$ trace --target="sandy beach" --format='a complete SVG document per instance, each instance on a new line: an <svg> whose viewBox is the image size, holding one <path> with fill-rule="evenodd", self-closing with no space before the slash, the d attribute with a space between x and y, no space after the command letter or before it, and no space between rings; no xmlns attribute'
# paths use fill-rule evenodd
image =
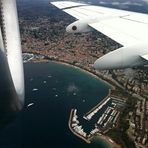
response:
<svg viewBox="0 0 148 148"><path fill-rule="evenodd" d="M106 141L109 145L110 148L121 148L121 146L116 143L108 137L107 136L103 136L102 134L101 138Z"/></svg>
<svg viewBox="0 0 148 148"><path fill-rule="evenodd" d="M110 138L107 136L103 135L99 135L95 137L97 139L98 137L98 140L102 140L106 143L108 143L106 144L110 147L108 148L121 148L121 146L116 143Z"/></svg>

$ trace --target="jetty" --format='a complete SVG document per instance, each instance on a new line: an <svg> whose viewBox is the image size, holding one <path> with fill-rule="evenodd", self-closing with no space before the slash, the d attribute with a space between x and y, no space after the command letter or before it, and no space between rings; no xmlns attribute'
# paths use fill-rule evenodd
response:
<svg viewBox="0 0 148 148"><path fill-rule="evenodd" d="M78 118L77 114L75 113L77 113L77 109L72 109L70 113L70 117L69 120L68 125L72 133L83 140L87 143L90 144L91 143L90 138L89 139L86 133L82 127L82 125L79 125L79 122L77 118Z"/></svg>
<svg viewBox="0 0 148 148"><path fill-rule="evenodd" d="M88 112L83 116L83 118L89 121L90 120L91 120L94 115L101 109L102 109L103 106L106 105L111 98L110 97L111 92L109 89L109 92L107 96L108 97L106 97L94 107Z"/></svg>

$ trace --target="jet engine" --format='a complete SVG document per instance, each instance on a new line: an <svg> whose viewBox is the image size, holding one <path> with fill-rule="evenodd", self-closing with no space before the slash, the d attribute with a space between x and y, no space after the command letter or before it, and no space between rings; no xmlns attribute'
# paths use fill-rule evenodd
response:
<svg viewBox="0 0 148 148"><path fill-rule="evenodd" d="M67 25L66 31L69 33L80 33L89 32L93 31L93 27L92 29L88 24L88 21L90 20L80 20L73 22L73 23L68 26Z"/></svg>
<svg viewBox="0 0 148 148"><path fill-rule="evenodd" d="M116 69L126 68L133 67L139 67L141 66L148 65L148 48L147 50L148 44L146 43L141 43L127 47L123 47L109 53L103 56L96 60L96 62L94 64L94 68L99 70Z"/></svg>

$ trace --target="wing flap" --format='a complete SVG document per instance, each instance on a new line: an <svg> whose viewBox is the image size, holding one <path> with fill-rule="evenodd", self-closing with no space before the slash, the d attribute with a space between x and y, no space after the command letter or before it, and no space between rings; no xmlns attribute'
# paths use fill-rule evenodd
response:
<svg viewBox="0 0 148 148"><path fill-rule="evenodd" d="M130 15L128 16L121 16L115 17L111 19L107 19L99 21L95 23L89 24L89 26L90 26L98 31L102 32L102 33L119 43L125 46L133 45L134 44L138 42L147 42L148 34L148 24L143 22L139 22L134 20L128 19Z"/></svg>
<svg viewBox="0 0 148 148"><path fill-rule="evenodd" d="M92 24L89 24L90 26L100 32L109 37L115 41L119 43L121 43L119 44L126 46L124 45L129 45L134 42L136 42L136 39L133 38L128 36L127 35L123 33L121 35L121 31L120 34L116 29L112 28L108 27L110 26L105 25L102 23L96 23Z"/></svg>

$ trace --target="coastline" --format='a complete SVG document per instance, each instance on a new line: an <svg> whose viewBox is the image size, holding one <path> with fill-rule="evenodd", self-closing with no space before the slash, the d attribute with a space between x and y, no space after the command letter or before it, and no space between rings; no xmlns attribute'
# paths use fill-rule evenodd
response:
<svg viewBox="0 0 148 148"><path fill-rule="evenodd" d="M73 131L71 128L70 123L72 111L71 110L70 117L68 123L69 128L73 134L77 136L77 137L82 139L83 140L87 143L90 144L94 137L95 139L96 137L96 141L98 137L98 140L101 140L106 143L109 148L120 148L122 147L115 142L109 137L101 134L102 135L93 136L89 139L88 140L81 137L77 134L74 132ZM87 70L71 64L69 63L59 61L49 60L51 61L58 64L62 64L73 68L78 69L83 72L84 72L94 77L100 81L101 81L110 86L112 87L108 89L110 90L109 91L107 95L103 100L109 96L110 96L111 92L111 89L116 87L114 86L108 82L100 78L96 75L95 74L90 72L91 71L87 71ZM97 106L99 105L97 104L93 109Z"/></svg>
<svg viewBox="0 0 148 148"><path fill-rule="evenodd" d="M73 65L69 63L63 62L56 60L49 60L51 61L58 64L62 64L73 68L78 69L81 71L86 73L94 77L100 81L101 81L110 86L111 88L109 88L109 91L106 97L105 98L109 96L110 96L111 92L111 89L115 88L115 86L114 86L108 82L98 77L98 76L91 72L85 69L79 67L75 65ZM104 135L100 134L102 135L97 135L98 140L101 140L106 143L109 148L121 148L121 146L119 145L109 137L105 135ZM87 140L74 133L70 126L69 122L68 121L68 125L73 134L85 141L86 143L90 144L93 138L95 138L94 136ZM70 118L69 121L71 118L70 116ZM102 100L104 100L103 98Z"/></svg>
<svg viewBox="0 0 148 148"><path fill-rule="evenodd" d="M51 61L58 64L62 64L67 66L72 67L86 73L101 81L106 84L110 86L111 88L109 89L115 88L115 86L114 86L108 82L100 78L95 74L94 73L82 68L72 64L68 63L65 61L66 62L62 61L64 62L56 60L55 61L53 60L49 60Z"/></svg>
<svg viewBox="0 0 148 148"><path fill-rule="evenodd" d="M33 63L40 62L46 62L50 61L58 64L62 64L67 66L75 68L90 75L99 80L103 82L112 88L109 89L115 89L115 85L113 84L112 84L103 78L103 76L99 73L97 74L90 70L86 69L88 67L81 67L77 65L70 63L66 61L60 60L55 58L51 58L43 54L31 52L28 52L28 54L38 55L40 56L44 56L44 59L39 59L35 60L31 59L31 60L27 62L35 62ZM101 78L99 76L100 74Z"/></svg>
<svg viewBox="0 0 148 148"><path fill-rule="evenodd" d="M33 61L31 60L27 62L32 62L36 63L41 62L48 62L50 61L55 63L60 64L74 68L79 70L90 75L95 78L109 86L110 86L109 91L106 97L110 95L110 90L115 88L116 87L112 84L111 84L102 78L101 78L96 74L82 67L77 66L72 64L65 61L61 61L56 59L52 59L47 58L43 59L37 61ZM86 142L86 143L90 144L93 139L94 138L98 138L98 140L101 140L105 142L105 145L106 143L109 147L110 148L121 148L121 146L116 143L107 136L100 134L102 135L93 136L89 139L88 140L84 139L78 135L73 132L70 126L69 122L68 121L68 126L72 133ZM70 120L71 118L71 112L70 114Z"/></svg>
<svg viewBox="0 0 148 148"><path fill-rule="evenodd" d="M96 135L96 137L94 137L96 141L97 140L101 140L106 143L109 148L121 148L121 146L115 143L110 137L103 135ZM93 138L92 137L92 139L93 139Z"/></svg>

